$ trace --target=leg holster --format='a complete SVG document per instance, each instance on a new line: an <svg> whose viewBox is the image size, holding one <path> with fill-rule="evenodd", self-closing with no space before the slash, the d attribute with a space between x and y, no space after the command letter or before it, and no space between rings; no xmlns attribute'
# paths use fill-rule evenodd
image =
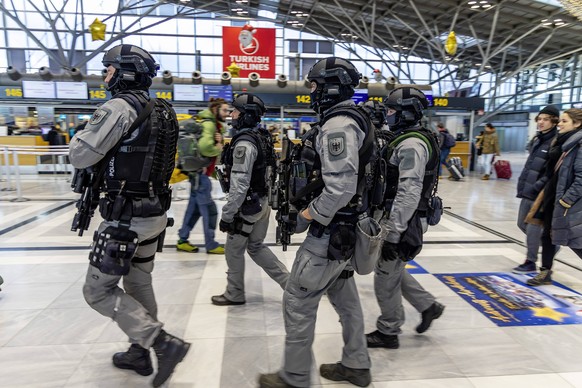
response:
<svg viewBox="0 0 582 388"><path fill-rule="evenodd" d="M116 228L110 226L101 232L95 231L93 240L92 249L89 255L90 264L98 268L102 273L117 276L123 276L129 274L130 264L131 260L135 254L138 246L138 234L126 228Z"/></svg>
<svg viewBox="0 0 582 388"><path fill-rule="evenodd" d="M239 234L245 237L249 236L252 230L254 223L252 223L244 219L238 215L235 215L234 219L233 220L233 228L234 226L233 234Z"/></svg>
<svg viewBox="0 0 582 388"><path fill-rule="evenodd" d="M350 223L339 222L337 223L333 223L329 225L330 231L330 238L328 248L328 260L348 260L353 256L356 243L356 238L355 225Z"/></svg>

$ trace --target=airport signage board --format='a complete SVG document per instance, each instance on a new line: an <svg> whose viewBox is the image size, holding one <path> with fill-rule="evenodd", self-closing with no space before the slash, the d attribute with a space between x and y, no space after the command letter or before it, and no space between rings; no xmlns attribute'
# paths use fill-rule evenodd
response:
<svg viewBox="0 0 582 388"><path fill-rule="evenodd" d="M483 110L485 106L485 99L477 97L434 97L432 105L435 109L456 109L479 110Z"/></svg>
<svg viewBox="0 0 582 388"><path fill-rule="evenodd" d="M173 87L173 101L204 101L203 85L181 84L174 84Z"/></svg>
<svg viewBox="0 0 582 388"><path fill-rule="evenodd" d="M22 80L22 86L23 94L24 98L39 99L56 99L55 82L51 81L32 81Z"/></svg>
<svg viewBox="0 0 582 388"><path fill-rule="evenodd" d="M59 99L70 99L87 100L88 96L88 88L86 82L55 82L56 88L56 97Z"/></svg>
<svg viewBox="0 0 582 388"><path fill-rule="evenodd" d="M89 100L94 101L105 101L110 99L112 94L103 87L101 88L89 88Z"/></svg>
<svg viewBox="0 0 582 388"><path fill-rule="evenodd" d="M233 98L233 92L232 85L204 85L203 87L204 101L208 101L212 98L221 98L227 101L227 102L231 102Z"/></svg>
<svg viewBox="0 0 582 388"><path fill-rule="evenodd" d="M246 78L251 73L255 72L259 74L261 78L275 78L276 28L255 28L248 24L242 27L237 27L223 26L223 71L227 71L227 68L234 63L240 70L239 77Z"/></svg>
<svg viewBox="0 0 582 388"><path fill-rule="evenodd" d="M23 97L22 87L12 86L0 86L0 99L22 99Z"/></svg>

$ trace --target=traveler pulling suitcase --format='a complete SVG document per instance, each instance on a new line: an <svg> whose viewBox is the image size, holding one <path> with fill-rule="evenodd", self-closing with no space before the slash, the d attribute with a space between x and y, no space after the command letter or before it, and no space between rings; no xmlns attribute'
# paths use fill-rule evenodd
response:
<svg viewBox="0 0 582 388"><path fill-rule="evenodd" d="M450 174L450 179L453 180L457 181L461 180L464 176L464 170L460 157L452 157L454 158L450 158L447 164L447 168Z"/></svg>
<svg viewBox="0 0 582 388"><path fill-rule="evenodd" d="M510 162L506 160L498 160L494 162L494 167L497 177L497 178L504 179L510 179L512 175L511 167L510 166Z"/></svg>

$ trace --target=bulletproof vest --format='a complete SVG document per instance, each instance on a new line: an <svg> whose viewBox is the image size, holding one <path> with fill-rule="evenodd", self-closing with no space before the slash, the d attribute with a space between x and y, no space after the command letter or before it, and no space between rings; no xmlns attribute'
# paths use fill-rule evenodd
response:
<svg viewBox="0 0 582 388"><path fill-rule="evenodd" d="M358 106L336 106L327 110L320 121L311 128L302 138L301 144L295 145L291 155L292 160L290 185L291 191L291 202L299 208L303 208L312 200L321 194L324 186L321 169L321 160L315 149L316 139L320 128L330 119L337 116L348 116L355 120L359 128L367 135L373 128L369 116L365 110ZM370 183L364 169L375 153L376 149L372 141L368 147L364 141L359 157L358 182L357 194L350 201L347 206L339 210L334 219L350 218L367 210L367 187Z"/></svg>
<svg viewBox="0 0 582 388"><path fill-rule="evenodd" d="M142 197L169 193L169 181L175 165L176 146L178 137L179 129L175 113L168 102L161 99L156 99L152 113L136 131L137 135L130 140L124 140L118 152L111 160L105 174L106 192L115 194L123 193L129 196ZM115 98L121 98L136 110L138 116L148 102L147 92L139 91L125 91L116 95Z"/></svg>
<svg viewBox="0 0 582 388"><path fill-rule="evenodd" d="M231 181L230 177L233 164L233 155L236 147L236 143L242 140L248 141L257 146L258 154L252 170L249 192L258 194L261 196L267 195L269 190L268 179L266 179L267 168L271 167L274 173L276 166L276 157L270 134L266 130L256 127L256 128L240 131L232 138L231 142L224 147L221 156L221 160L225 167L226 179L227 183Z"/></svg>
<svg viewBox="0 0 582 388"><path fill-rule="evenodd" d="M424 174L421 198L417 209L422 212L427 211L429 200L432 196L434 187L438 179L438 166L440 162L440 149L437 138L435 133L427 129L420 127L406 129L396 134L394 134L382 151L382 158L388 162L396 146L403 141L409 138L417 138L421 140L426 144L429 151L429 159L426 165ZM396 195L398 187L399 177L399 168L387 162L387 173L386 178L387 186L385 196L385 201L388 211Z"/></svg>

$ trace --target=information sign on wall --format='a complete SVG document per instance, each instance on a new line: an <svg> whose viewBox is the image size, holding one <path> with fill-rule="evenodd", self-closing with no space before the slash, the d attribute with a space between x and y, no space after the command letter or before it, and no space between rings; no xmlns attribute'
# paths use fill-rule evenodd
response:
<svg viewBox="0 0 582 388"><path fill-rule="evenodd" d="M88 96L88 90L86 82L56 82L56 97L59 99L72 99L87 100Z"/></svg>
<svg viewBox="0 0 582 388"><path fill-rule="evenodd" d="M174 84L174 90L173 101L204 101L203 89L203 85L179 84Z"/></svg>
<svg viewBox="0 0 582 388"><path fill-rule="evenodd" d="M275 61L276 33L274 28L255 28L248 24L242 27L223 27L223 71L234 62L240 69L240 77L248 77L249 73L256 72L263 78L275 78Z"/></svg>
<svg viewBox="0 0 582 388"><path fill-rule="evenodd" d="M13 86L0 86L0 99L22 99L23 95L21 87Z"/></svg>
<svg viewBox="0 0 582 388"><path fill-rule="evenodd" d="M22 86L24 98L41 99L56 99L55 86L55 82L51 81L30 81L22 80Z"/></svg>
<svg viewBox="0 0 582 388"><path fill-rule="evenodd" d="M204 85L203 89L204 93L204 101L208 101L212 98L222 98L228 102L232 101L233 97L233 92L232 85Z"/></svg>

